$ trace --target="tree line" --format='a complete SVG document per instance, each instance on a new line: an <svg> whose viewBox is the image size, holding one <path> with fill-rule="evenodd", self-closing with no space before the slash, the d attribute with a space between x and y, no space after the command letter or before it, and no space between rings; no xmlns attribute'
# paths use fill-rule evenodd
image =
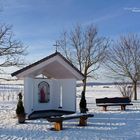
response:
<svg viewBox="0 0 140 140"><path fill-rule="evenodd" d="M74 66L78 68L78 70L84 74L83 85L83 92L85 95L86 89L87 78L95 78L95 73L100 67L100 66L104 65L106 69L109 73L108 76L115 79L117 81L127 81L132 82L133 86L134 99L137 100L137 85L140 78L140 37L136 34L132 34L121 36L116 42L116 40L112 42L111 40L105 37L101 37L98 32L97 27L92 24L87 26L76 25L71 31L64 31L61 35L57 42L58 46L57 50L65 56ZM26 48L24 44L20 41L15 39L12 31L12 27L7 25L0 25L0 68L2 74L4 68L14 66L21 66L26 65L23 58L26 54Z"/></svg>
<svg viewBox="0 0 140 140"><path fill-rule="evenodd" d="M109 73L108 72L108 77L113 78L117 81L127 81L132 82L133 87L134 99L135 100L137 100L137 86L138 82L140 79L140 37L136 34L132 34L121 36L117 41L113 41L113 42L109 39L105 37L99 37L97 27L92 24L85 27L81 26L82 25L77 25L70 31L64 31L61 36L57 41L58 46L59 44L58 50L74 65L84 74L83 87L83 92L85 95L86 89L86 83L88 78L90 77L94 78L95 76L95 72L99 69L101 65L104 65L106 69Z"/></svg>

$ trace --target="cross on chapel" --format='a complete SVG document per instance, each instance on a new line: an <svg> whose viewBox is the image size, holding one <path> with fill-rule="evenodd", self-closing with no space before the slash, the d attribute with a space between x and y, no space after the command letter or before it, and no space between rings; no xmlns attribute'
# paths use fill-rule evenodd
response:
<svg viewBox="0 0 140 140"><path fill-rule="evenodd" d="M58 42L56 40L56 43L52 46L55 46L56 53L59 46Z"/></svg>

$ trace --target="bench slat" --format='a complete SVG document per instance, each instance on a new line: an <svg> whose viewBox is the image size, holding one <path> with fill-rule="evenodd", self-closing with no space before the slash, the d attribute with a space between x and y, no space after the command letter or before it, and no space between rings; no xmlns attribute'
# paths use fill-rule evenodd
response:
<svg viewBox="0 0 140 140"><path fill-rule="evenodd" d="M96 101L97 105L99 103L129 103L132 101L127 97L116 97L110 98L104 97L106 98L97 98Z"/></svg>
<svg viewBox="0 0 140 140"><path fill-rule="evenodd" d="M91 114L79 114L81 115L77 115L65 116L60 116L47 118L48 121L51 122L57 122L67 120L73 119L77 119L81 117L92 117L95 115Z"/></svg>
<svg viewBox="0 0 140 140"><path fill-rule="evenodd" d="M47 118L48 121L53 122L54 122L54 126L53 130L58 131L62 130L63 128L63 121L66 120L75 119L79 118L79 126L86 126L87 124L87 119L88 117L92 117L95 115L91 114L81 114L79 115L75 115L67 116L69 115L65 116L60 116Z"/></svg>
<svg viewBox="0 0 140 140"><path fill-rule="evenodd" d="M100 103L96 105L99 106L115 106L128 105L134 105L131 103Z"/></svg>

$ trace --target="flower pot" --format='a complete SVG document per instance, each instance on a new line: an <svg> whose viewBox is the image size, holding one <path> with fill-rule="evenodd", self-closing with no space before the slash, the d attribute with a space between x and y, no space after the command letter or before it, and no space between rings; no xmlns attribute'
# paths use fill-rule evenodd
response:
<svg viewBox="0 0 140 140"><path fill-rule="evenodd" d="M17 114L18 122L19 123L24 123L25 121L25 116L26 118L25 114Z"/></svg>

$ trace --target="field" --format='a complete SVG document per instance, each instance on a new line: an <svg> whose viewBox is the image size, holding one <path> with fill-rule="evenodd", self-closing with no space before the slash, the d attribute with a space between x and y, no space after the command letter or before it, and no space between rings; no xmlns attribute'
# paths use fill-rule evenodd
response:
<svg viewBox="0 0 140 140"><path fill-rule="evenodd" d="M53 128L53 124L44 119L34 120L27 120L25 124L18 124L17 119L15 114L15 110L17 101L17 90L13 93L8 92L3 95L0 91L0 140L139 140L140 138L140 90L138 89L138 101L132 101L134 105L127 107L126 111L121 111L119 107L108 107L109 111L105 112L102 111L102 108L96 106L95 99L101 97L116 97L121 96L120 92L113 86L106 87L102 86L89 86L86 93L87 105L90 113L93 113L95 116L92 118L88 119L88 125L84 127L80 127L76 124L78 124L78 120L70 120L64 122L64 130L58 132L49 130L52 126ZM79 112L79 103L81 90L80 86L77 90L77 112Z"/></svg>

